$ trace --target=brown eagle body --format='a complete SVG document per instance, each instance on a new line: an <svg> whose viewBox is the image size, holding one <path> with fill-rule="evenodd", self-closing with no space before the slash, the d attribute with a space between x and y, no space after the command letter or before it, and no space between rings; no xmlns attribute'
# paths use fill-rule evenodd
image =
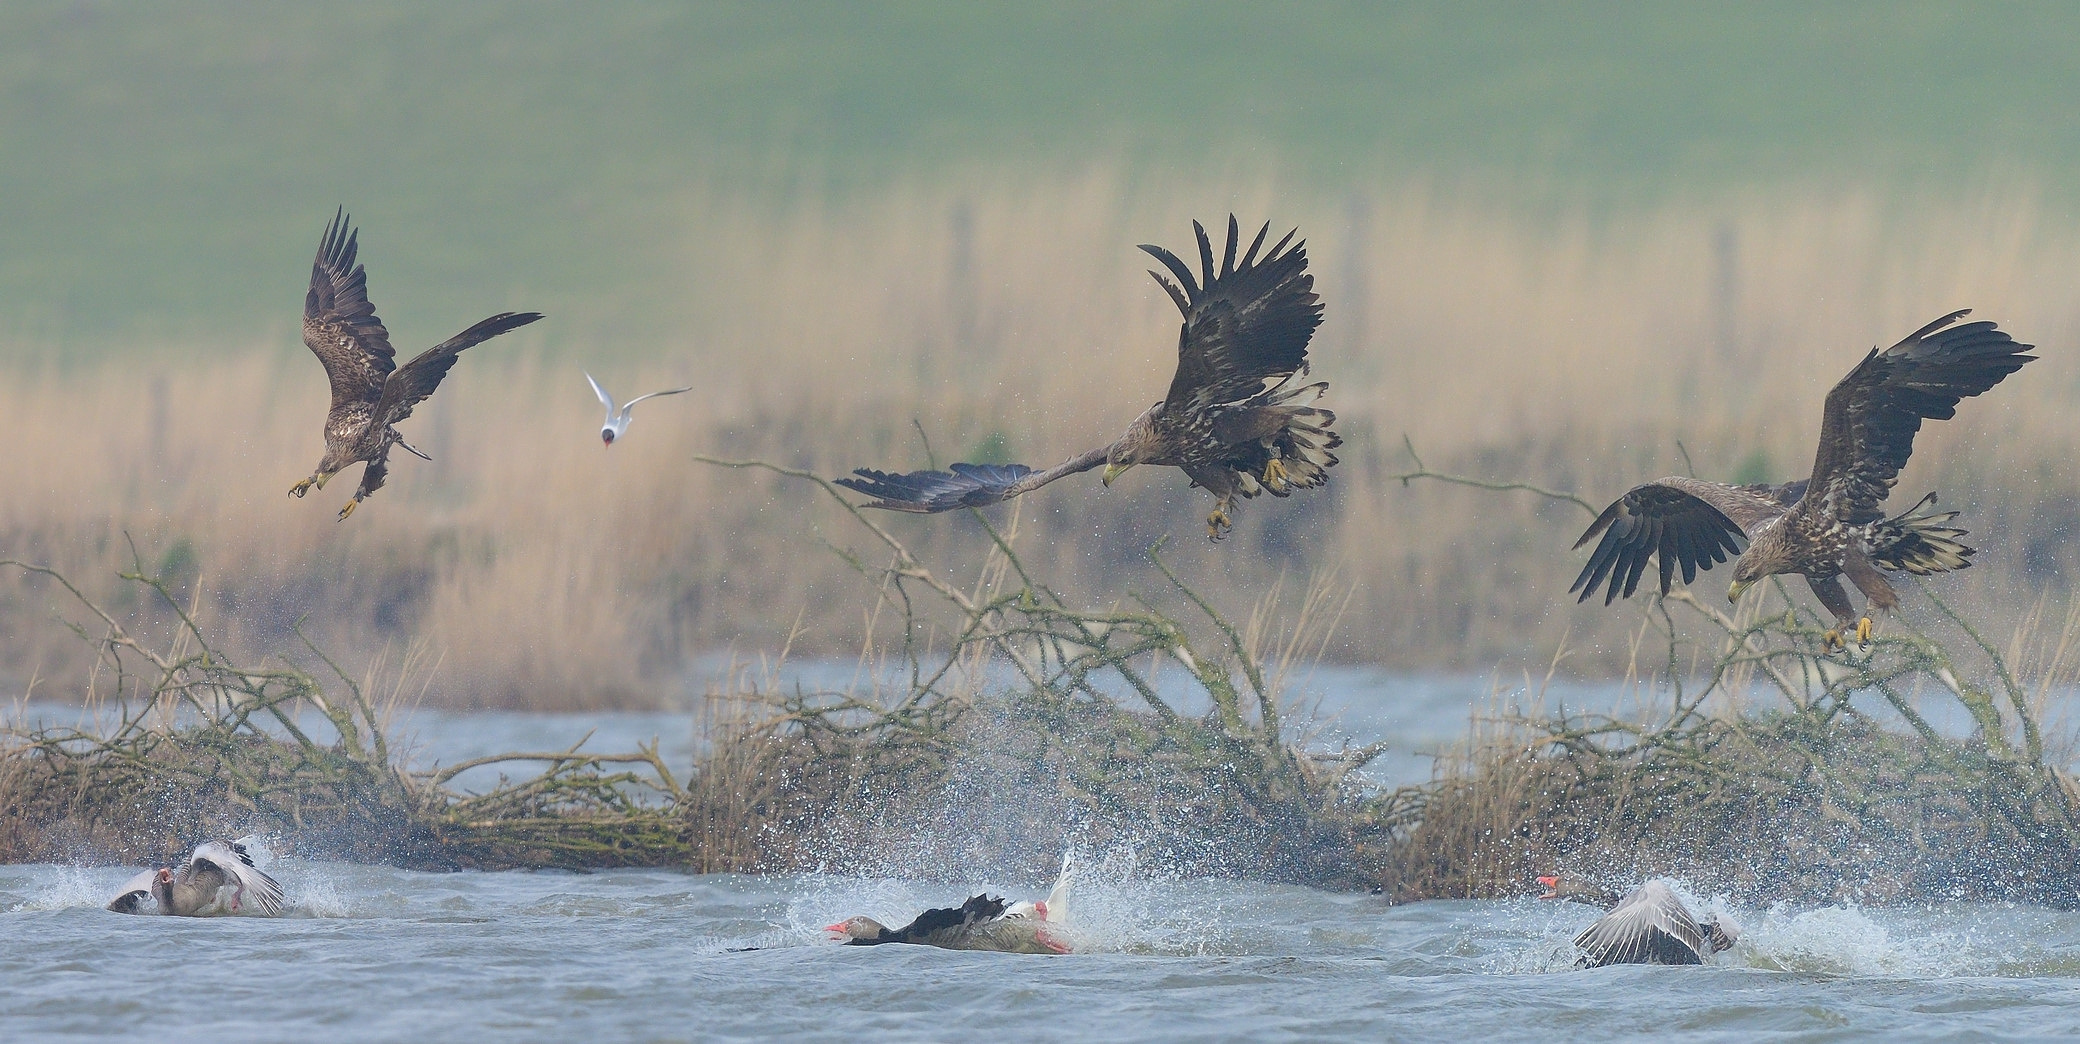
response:
<svg viewBox="0 0 2080 1044"><path fill-rule="evenodd" d="M338 515L342 521L384 483L390 446L398 445L423 458L392 426L408 417L416 405L431 395L464 349L542 318L541 313L503 313L487 318L398 368L386 329L367 298L365 267L356 263L358 231L351 228L341 209L324 234L312 269L303 322L304 341L325 368L333 397L324 427L325 453L311 476L292 487L289 494L301 499L313 484L322 489L333 475L358 461L366 464L358 491Z"/></svg>
<svg viewBox="0 0 2080 1044"><path fill-rule="evenodd" d="M1777 485L1731 485L1682 477L1665 478L1635 488L1605 509L1574 546L1602 537L1572 587L1584 601L1604 585L1606 603L1634 593L1650 559L1659 557L1660 592L1666 594L1679 567L1686 584L1737 549L1736 538L1746 538L1749 547L1735 561L1729 601L1767 575L1801 573L1837 623L1830 644L1853 626L1861 642L1869 640L1870 618L1859 618L1839 578L1846 575L1876 609L1890 609L1898 603L1885 571L1924 574L1966 568L1974 550L1958 542L1965 532L1950 525L1957 512L1923 511L1934 499L1932 492L1907 511L1889 518L1880 509L1911 453L1913 439L1923 420L1949 420L1962 399L1983 393L2036 357L1988 320L1953 326L1969 309L1941 317L1882 353L1875 349L1828 393L1814 469L1808 479Z"/></svg>
<svg viewBox="0 0 2080 1044"><path fill-rule="evenodd" d="M1340 438L1331 430L1335 414L1312 405L1327 389L1326 381L1293 387L1308 371L1307 346L1323 312L1306 267L1305 242L1293 243L1292 231L1259 258L1270 225L1266 224L1238 261L1239 227L1231 214L1224 254L1218 269L1203 225L1193 222L1202 261L1200 277L1167 249L1143 245L1176 279L1151 271L1183 313L1177 368L1165 399L1149 408L1111 445L1085 452L1043 472L1023 465L953 464L949 470L891 474L863 468L837 482L875 498L868 506L922 514L999 503L1069 475L1103 466L1106 486L1134 464L1174 466L1219 499L1208 520L1209 536L1217 540L1229 530L1235 500L1268 492L1277 497L1325 484Z"/></svg>

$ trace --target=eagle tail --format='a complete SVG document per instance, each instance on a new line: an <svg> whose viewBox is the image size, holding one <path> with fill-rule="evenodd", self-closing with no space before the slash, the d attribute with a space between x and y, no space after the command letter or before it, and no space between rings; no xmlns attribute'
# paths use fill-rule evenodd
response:
<svg viewBox="0 0 2080 1044"><path fill-rule="evenodd" d="M1883 570L1922 575L1968 568L1976 550L1960 541L1968 532L1951 524L1960 512L1935 510L1936 493L1931 492L1906 511L1873 525L1869 539L1871 562Z"/></svg>
<svg viewBox="0 0 2080 1044"><path fill-rule="evenodd" d="M1306 375L1307 368L1304 363L1300 369L1260 395L1263 406L1289 411L1284 430L1274 439L1286 476L1281 488L1271 489L1275 495L1284 496L1292 490L1319 487L1327 482L1327 470L1339 461L1333 450L1343 442L1332 429L1336 418L1334 411L1303 403L1312 403L1326 393L1327 382L1318 382L1287 390L1294 377Z"/></svg>

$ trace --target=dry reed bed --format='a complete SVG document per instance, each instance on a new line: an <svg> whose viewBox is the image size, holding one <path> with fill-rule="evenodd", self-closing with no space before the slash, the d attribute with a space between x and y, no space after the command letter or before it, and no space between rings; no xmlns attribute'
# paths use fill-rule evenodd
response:
<svg viewBox="0 0 2080 1044"><path fill-rule="evenodd" d="M1122 582L1159 583L1141 551L1172 533L1171 559L1224 602L1244 601L1285 574L1335 567L1355 585L1351 619L1328 657L1416 668L1513 668L1567 639L1570 672L1622 671L1638 614L1567 604L1576 518L1547 502L1404 484L1406 434L1431 466L1473 475L1521 475L1598 500L1657 473L1794 475L1809 462L1822 394L1863 349L1964 304L2044 347L2045 360L1923 435L1902 490L1941 489L1985 552L1942 590L2004 628L2080 569L2069 539L2080 518L2074 353L2080 230L1998 183L1963 194L1797 190L1662 204L1633 214L1529 213L1491 204L1476 190L1397 183L1355 198L1295 198L1271 175L1139 180L1104 166L1080 176L975 175L781 213L713 198L688 201L682 263L695 329L640 346L573 343L551 320L471 353L409 432L438 462L401 461L388 488L345 525L331 520L347 489L297 503L282 495L316 458L324 382L294 342L292 293L280 329L239 347L152 345L105 364L18 366L0 386L0 552L88 578L124 564L126 532L226 647L252 658L283 646L298 618L322 644L354 659L420 644L441 661L431 703L549 709L670 703L694 657L727 647L848 655L861 644L870 606L833 558L799 553L843 520L813 489L694 466L694 454L764 457L825 474L926 462L912 419L921 420L944 460L999 442L1011 456L1042 465L1109 438L1165 386L1176 317L1131 243L1188 244L1188 220L1234 210L1306 233L1328 307L1317 358L1347 441L1328 492L1249 504L1235 538L1216 549L1195 539L1206 505L1173 473L1139 470L1110 492L1073 479L992 516L1023 531L1022 556L1079 604L1115 599ZM80 651L48 637L47 603L8 592L0 603L0 678L70 677ZM581 364L620 392L697 381L700 393L645 405L629 440L603 453ZM364 240L377 298L401 346L428 344L477 316L426 317L384 273L381 229ZM943 516L887 523L925 562L972 562L989 544L972 520ZM92 591L141 633L170 624L151 602L110 584Z"/></svg>
<svg viewBox="0 0 2080 1044"><path fill-rule="evenodd" d="M1536 874L1567 871L1623 886L1644 875L1675 874L1696 887L1752 904L1985 900L2033 902L2068 908L2080 903L2080 790L2062 768L2073 752L2041 723L2052 695L2073 685L2075 617L2047 642L2025 632L2003 654L1922 584L1947 626L1947 638L1907 630L1878 638L1866 655L1823 651L1821 621L1790 599L1779 582L1776 604L1731 616L1680 593L1668 602L1645 648L1666 653L1642 681L1659 695L1660 712L1638 721L1544 709L1482 719L1432 783L1377 798L1375 814L1396 836L1380 886L1401 899L1518 896ZM1944 730L1938 702L1962 711L1969 728ZM1694 643L1681 636L1692 625L1708 636Z"/></svg>
<svg viewBox="0 0 2080 1044"><path fill-rule="evenodd" d="M310 645L338 686L279 661L248 668L214 645L162 582L133 571L124 578L178 621L169 639L150 645L52 571L6 563L70 595L97 663L86 694L130 707L114 730L14 733L0 757L0 859L154 858L201 834L264 831L300 854L444 867L671 865L704 871L817 867L915 874L993 866L1038 873L1067 846L1128 846L1171 871L1379 888L1400 899L1521 894L1532 873L1561 869L1621 882L1663 872L1758 903L1986 898L2072 905L2080 877L2074 783L2057 769L2069 752L2044 726L2051 697L2073 684L2080 613L1998 650L1924 583L1918 592L1951 628L1943 640L1911 628L1888 629L1867 654L1823 650L1820 623L1781 588L1734 617L1682 593L1657 604L1635 648L1634 680L1663 699L1664 712L1641 721L1539 712L1486 722L1431 784L1381 793L1358 774L1381 747L1316 751L1297 738L1280 679L1319 654L1346 615L1349 588L1318 578L1292 607L1270 595L1237 627L1152 551L1162 584L1101 607L1080 607L1043 582L1015 549L1021 535L976 522L992 546L971 582L950 582L817 474L761 462L739 463L812 490L856 527L872 553L837 556L873 596L862 659L879 690L816 693L743 678L710 701L706 751L675 771L649 749L623 754L523 751L417 772L390 757L383 727L401 687L378 699ZM479 794L453 790L456 775L489 764L541 766ZM1961 708L1970 728L1943 732L1936 701ZM314 733L309 707L333 734Z"/></svg>

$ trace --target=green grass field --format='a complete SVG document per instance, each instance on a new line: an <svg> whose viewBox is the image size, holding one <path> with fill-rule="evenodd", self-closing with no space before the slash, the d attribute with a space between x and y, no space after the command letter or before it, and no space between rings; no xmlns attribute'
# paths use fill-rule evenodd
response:
<svg viewBox="0 0 2080 1044"><path fill-rule="evenodd" d="M1191 170L1196 213L1226 210L1221 174L1273 180L1281 197L1329 201L1401 178L1483 194L1501 208L1623 211L1644 204L1844 180L1910 188L2019 177L2059 200L2080 199L2080 16L2053 4L1602 5L745 3L681 5L119 4L25 1L0 10L0 352L13 357L293 340L304 263L334 204L364 219L380 304L404 344L432 341L491 308L524 304L554 315L551 344L640 353L640 340L684 330L717 306L702 291L701 214L720 208L791 213L902 181L1070 177L1094 164L1140 172L1132 191L1156 195Z"/></svg>

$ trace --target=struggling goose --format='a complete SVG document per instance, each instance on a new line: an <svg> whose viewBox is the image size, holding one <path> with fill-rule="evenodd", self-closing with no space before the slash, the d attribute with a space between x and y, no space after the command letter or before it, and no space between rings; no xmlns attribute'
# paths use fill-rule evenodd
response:
<svg viewBox="0 0 2080 1044"><path fill-rule="evenodd" d="M1740 936L1737 927L1712 915L1698 921L1676 894L1662 881L1650 881L1623 896L1605 887L1570 877L1550 875L1536 878L1544 890L1539 899L1573 899L1606 909L1605 916L1578 934L1572 942L1583 953L1576 963L1577 968L1595 968L1615 964L1698 965L1733 946Z"/></svg>
<svg viewBox="0 0 2080 1044"><path fill-rule="evenodd" d="M1014 903L985 894L973 896L958 908L929 909L900 929L891 929L868 917L854 917L829 926L824 930L847 945L917 944L950 949L1039 954L1060 954L1072 951L1062 929L1067 917L1070 865L1065 859L1063 871L1046 900Z"/></svg>
<svg viewBox="0 0 2080 1044"><path fill-rule="evenodd" d="M211 916L237 914L272 917L282 914L286 900L280 884L255 866L245 846L237 841L211 841L199 845L180 867L148 870L131 879L105 908L118 913L151 913L180 916ZM145 899L154 901L151 911L144 908Z"/></svg>

